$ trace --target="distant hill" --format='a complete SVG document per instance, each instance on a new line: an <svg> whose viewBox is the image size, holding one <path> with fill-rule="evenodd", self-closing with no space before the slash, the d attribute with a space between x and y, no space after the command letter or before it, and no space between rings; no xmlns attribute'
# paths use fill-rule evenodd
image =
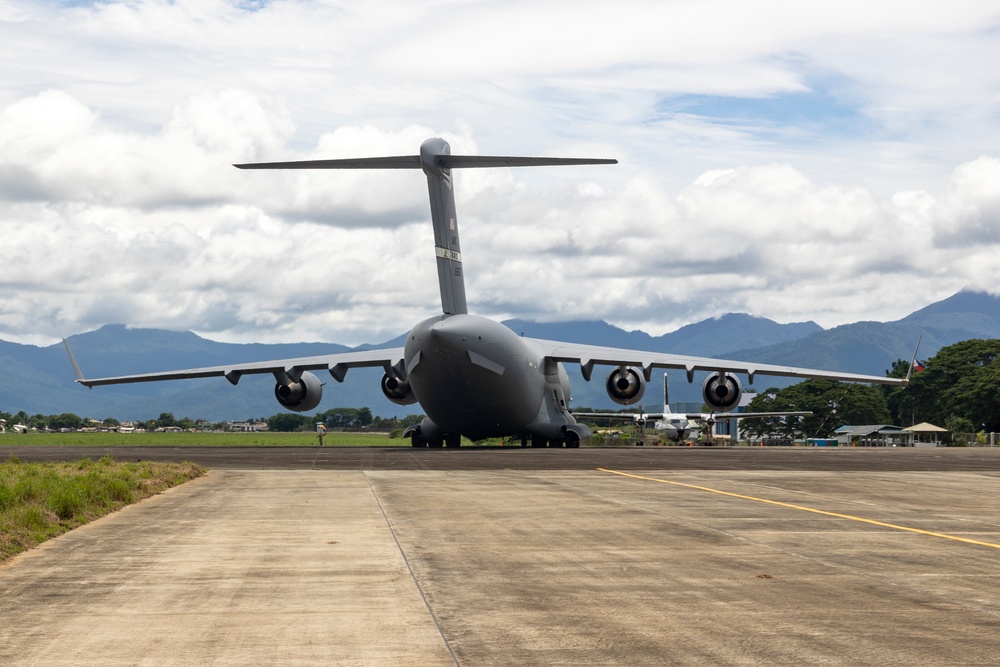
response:
<svg viewBox="0 0 1000 667"><path fill-rule="evenodd" d="M786 324L744 314L730 314L689 325L660 337L637 331L628 332L598 320L546 324L513 319L505 323L516 332L531 337L601 345L875 374L882 374L897 359L909 359L918 336L923 336L919 357L926 359L943 347L968 338L1000 338L1000 298L982 292L961 292L945 300L931 304L895 322L861 322L824 330L813 322ZM145 419L165 413L215 421L264 417L282 411L273 396L273 381L268 377L244 377L235 388L221 378L101 387L90 390L76 384L62 344L40 347L0 341L0 411L50 414L69 412L98 418ZM69 339L84 372L93 377L337 353L351 348L330 343L268 344L227 344L207 340L192 333L131 328L116 323ZM378 386L381 370L355 368L341 385L327 376L321 411L334 407L370 407L375 414L387 416L419 412L419 405L400 407L385 400ZM600 376L584 383L577 368L569 367L574 406L617 407L606 398ZM700 380L689 386L682 374L670 373L671 402L700 402ZM656 373L642 403L653 408L661 400L660 375ZM757 379L757 389L782 385L772 377ZM405 334L390 342L361 346L366 348L402 345Z"/></svg>
<svg viewBox="0 0 1000 667"><path fill-rule="evenodd" d="M31 414L52 414L66 412L101 418L111 416L121 419L144 419L157 416L162 412L172 412L177 416L203 417L210 420L239 419L272 415L281 410L272 395L273 382L265 377L244 378L236 388L225 381L203 380L135 384L103 387L91 390L76 384L62 343L43 348L0 341L0 409L14 413L23 410ZM348 350L346 346L324 343L280 344L230 344L211 341L191 333L148 329L131 329L116 323L91 332L70 337L69 341L84 371L92 377L219 365L235 361L250 361L336 353Z"/></svg>
<svg viewBox="0 0 1000 667"><path fill-rule="evenodd" d="M963 336L981 338L996 337L996 332L1000 325L1000 297L981 292L962 291L944 300L932 304L911 314L898 322L914 324L934 330L957 331Z"/></svg>
<svg viewBox="0 0 1000 667"><path fill-rule="evenodd" d="M655 337L640 331L625 331L602 321L580 321L546 324L514 319L503 322L514 331L529 337L578 343L677 353L699 356L718 356L734 350L734 340L739 348L764 346L798 339L823 329L815 322L781 324L765 318L733 313L687 325L671 333Z"/></svg>
<svg viewBox="0 0 1000 667"><path fill-rule="evenodd" d="M772 363L882 374L897 359L910 360L918 338L922 336L919 355L923 359L932 356L943 347L972 338L1000 338L1000 298L984 293L963 291L944 300L930 305L894 322L859 322L817 332L799 339L781 344L736 350L733 354L743 359Z"/></svg>

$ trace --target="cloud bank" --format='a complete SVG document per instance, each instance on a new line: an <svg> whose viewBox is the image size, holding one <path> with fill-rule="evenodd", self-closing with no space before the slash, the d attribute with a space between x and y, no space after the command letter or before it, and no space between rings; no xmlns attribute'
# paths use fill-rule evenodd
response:
<svg viewBox="0 0 1000 667"><path fill-rule="evenodd" d="M1000 282L1000 170L995 32L999 16L989 3L960 2L938 11L891 3L802 7L795 3L523 3L173 2L146 0L131 3L0 3L0 52L11 66L0 86L0 339L44 343L111 322L194 331L216 340L366 342L394 337L439 308L425 181L419 172L242 172L230 165L242 161L412 154L428 136L444 136L456 153L560 155L619 158L618 166L460 171L455 176L470 308L481 315L549 320L597 318L659 334L730 310L827 326L864 319L891 320L965 287L993 291Z"/></svg>

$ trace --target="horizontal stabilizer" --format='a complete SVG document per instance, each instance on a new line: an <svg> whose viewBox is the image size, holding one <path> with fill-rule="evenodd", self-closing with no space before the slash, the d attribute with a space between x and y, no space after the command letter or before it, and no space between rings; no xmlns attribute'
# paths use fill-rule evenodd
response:
<svg viewBox="0 0 1000 667"><path fill-rule="evenodd" d="M405 156L322 160L235 164L235 167L242 169L422 169L420 155ZM435 156L435 161L442 169L465 168L489 168L504 167L617 164L617 160L613 159L533 157L498 156L468 156L443 154Z"/></svg>
<svg viewBox="0 0 1000 667"><path fill-rule="evenodd" d="M442 155L438 159L444 168L474 168L507 167L580 165L617 164L617 159L579 158L531 157Z"/></svg>
<svg viewBox="0 0 1000 667"><path fill-rule="evenodd" d="M343 159L256 163L236 164L232 166L242 169L419 169L422 167L419 155L405 156Z"/></svg>

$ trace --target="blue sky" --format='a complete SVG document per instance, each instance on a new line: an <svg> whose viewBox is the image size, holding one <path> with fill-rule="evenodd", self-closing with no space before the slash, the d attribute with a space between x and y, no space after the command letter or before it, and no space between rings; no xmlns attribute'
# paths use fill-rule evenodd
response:
<svg viewBox="0 0 1000 667"><path fill-rule="evenodd" d="M727 312L747 312L785 322L813 320L826 327L862 319L891 320L963 288L993 290L1000 282L1000 73L1000 10L991 2L961 1L921 8L906 2L671 1L554 2L439 0L435 2L156 0L92 3L0 0L0 231L6 259L0 267L0 339L44 343L111 322L194 331L216 340L362 342L392 338L438 308L425 185L412 174L246 174L228 166L241 161L413 153L425 137L442 136L460 153L615 157L617 167L473 171L456 176L470 304L481 315L559 320L597 318L656 334Z"/></svg>
<svg viewBox="0 0 1000 667"><path fill-rule="evenodd" d="M842 77L829 76L824 78L808 78L803 81L804 90L785 92L758 97L715 96L707 95L682 95L665 97L656 108L658 115L690 114L704 118L715 124L752 130L760 139L790 144L821 145L826 142L861 139L878 133L878 126L866 116L852 90L854 83Z"/></svg>

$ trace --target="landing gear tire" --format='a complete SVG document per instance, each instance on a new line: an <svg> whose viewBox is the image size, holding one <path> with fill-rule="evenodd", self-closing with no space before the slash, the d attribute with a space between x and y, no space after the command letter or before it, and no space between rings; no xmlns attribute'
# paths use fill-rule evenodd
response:
<svg viewBox="0 0 1000 667"><path fill-rule="evenodd" d="M548 446L551 448L561 448L564 444L563 440L559 439L554 439L549 441Z"/></svg>
<svg viewBox="0 0 1000 667"><path fill-rule="evenodd" d="M457 434L450 434L444 437L444 442L448 448L456 448L460 447L461 443L461 436Z"/></svg>

